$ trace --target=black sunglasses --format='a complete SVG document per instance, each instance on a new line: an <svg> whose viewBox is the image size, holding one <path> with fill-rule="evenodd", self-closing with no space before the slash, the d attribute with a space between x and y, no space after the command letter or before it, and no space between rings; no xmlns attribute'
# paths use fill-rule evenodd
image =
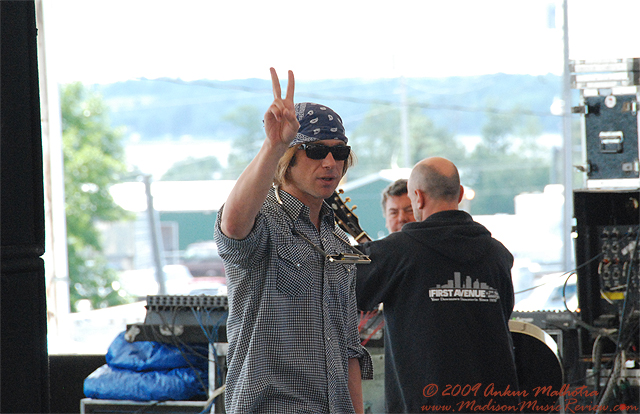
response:
<svg viewBox="0 0 640 414"><path fill-rule="evenodd" d="M347 159L350 153L351 147L343 145L333 146L328 146L320 144L301 144L300 149L305 150L307 157L314 160L321 160L325 159L330 152L336 161L343 161Z"/></svg>

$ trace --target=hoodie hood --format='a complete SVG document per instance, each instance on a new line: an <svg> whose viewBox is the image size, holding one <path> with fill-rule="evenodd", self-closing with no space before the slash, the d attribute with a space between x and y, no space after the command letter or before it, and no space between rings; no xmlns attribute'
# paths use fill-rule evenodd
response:
<svg viewBox="0 0 640 414"><path fill-rule="evenodd" d="M403 226L402 233L414 240L415 244L424 245L453 260L464 263L475 261L484 256L487 252L491 243L487 243L487 239L491 239L491 233L482 225L473 221L472 217L466 212L459 210L450 210L433 214L423 221L408 223Z"/></svg>

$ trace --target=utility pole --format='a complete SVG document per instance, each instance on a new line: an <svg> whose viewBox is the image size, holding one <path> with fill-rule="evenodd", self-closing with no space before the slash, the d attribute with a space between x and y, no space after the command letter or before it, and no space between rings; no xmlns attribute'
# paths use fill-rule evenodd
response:
<svg viewBox="0 0 640 414"><path fill-rule="evenodd" d="M70 314L70 305L67 240L64 180L64 165L63 158L61 114L57 82L48 69L48 64L45 43L45 10L51 3L44 6L42 0L35 1L36 12L38 52L38 67L40 88L41 120L43 152L43 164L45 219L45 253L43 257L45 264L45 274L47 294L47 307L52 316L48 331L63 336L67 335L68 323L66 315Z"/></svg>
<svg viewBox="0 0 640 414"><path fill-rule="evenodd" d="M409 134L408 107L406 87L406 80L404 76L400 76L401 88L401 136L403 147L403 153L404 157L403 168L411 168L411 158L409 152Z"/></svg>
<svg viewBox="0 0 640 414"><path fill-rule="evenodd" d="M566 271L573 269L573 245L572 238L573 206L573 193L572 170L573 159L572 154L571 101L571 86L569 58L568 23L568 0L562 0L563 12L563 99L564 103L562 123L563 123L563 153L564 157L563 170L564 197L562 226L563 242L563 270Z"/></svg>
<svg viewBox="0 0 640 414"><path fill-rule="evenodd" d="M166 277L164 272L163 257L162 240L160 236L160 230L159 221L156 216L157 214L153 204L153 198L151 192L151 174L146 174L142 176L145 187L145 191L147 203L147 207L148 221L150 233L150 241L152 249L156 279L159 288L157 293L160 295L167 295L166 284Z"/></svg>

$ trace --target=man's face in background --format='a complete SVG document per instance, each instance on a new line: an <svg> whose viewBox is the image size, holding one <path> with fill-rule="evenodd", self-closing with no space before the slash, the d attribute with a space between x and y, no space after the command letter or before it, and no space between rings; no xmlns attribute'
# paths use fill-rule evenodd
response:
<svg viewBox="0 0 640 414"><path fill-rule="evenodd" d="M404 194L396 196L389 196L386 201L385 206L385 225L390 234L401 230L402 226L407 223L415 221L411 202L407 194Z"/></svg>

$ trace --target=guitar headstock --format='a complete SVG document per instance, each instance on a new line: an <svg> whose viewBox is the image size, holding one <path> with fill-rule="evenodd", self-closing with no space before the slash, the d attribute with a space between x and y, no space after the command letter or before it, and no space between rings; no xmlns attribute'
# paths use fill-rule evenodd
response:
<svg viewBox="0 0 640 414"><path fill-rule="evenodd" d="M333 195L325 200L334 212L338 225L346 232L352 236L359 243L363 243L372 240L366 232L360 228L358 217L352 212L358 207L354 205L351 209L345 204L351 201L348 197L343 201L340 195L345 192L341 189L333 193Z"/></svg>

